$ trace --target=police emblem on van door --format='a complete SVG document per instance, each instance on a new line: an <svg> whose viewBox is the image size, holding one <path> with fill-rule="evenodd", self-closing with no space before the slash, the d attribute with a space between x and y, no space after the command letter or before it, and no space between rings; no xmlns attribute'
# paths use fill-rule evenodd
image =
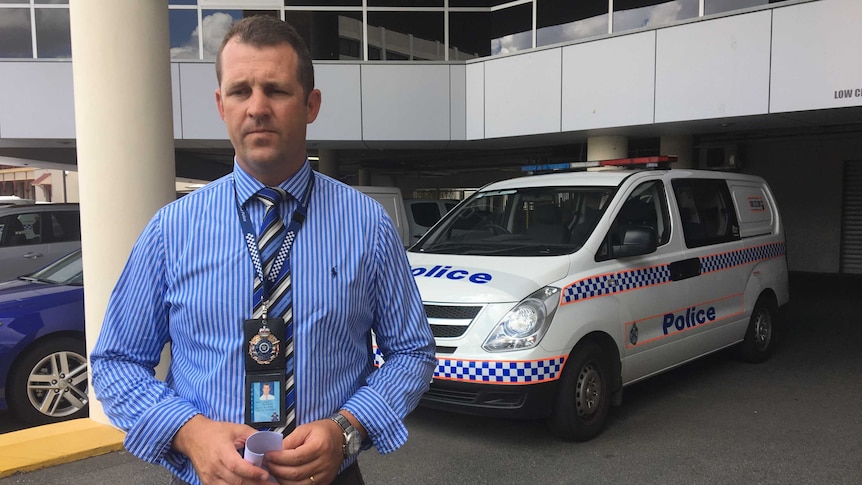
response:
<svg viewBox="0 0 862 485"><path fill-rule="evenodd" d="M259 364L264 365L270 364L277 356L279 352L279 347L280 341L271 333L270 329L266 327L262 327L257 334L249 342L249 354L253 360Z"/></svg>
<svg viewBox="0 0 862 485"><path fill-rule="evenodd" d="M639 331L636 323L634 324L633 324L630 330L629 340L632 345L636 345L638 341L638 339Z"/></svg>

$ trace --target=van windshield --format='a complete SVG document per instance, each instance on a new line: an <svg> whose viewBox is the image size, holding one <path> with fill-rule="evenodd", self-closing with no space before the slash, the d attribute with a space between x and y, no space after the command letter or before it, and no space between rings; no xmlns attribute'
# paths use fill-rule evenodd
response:
<svg viewBox="0 0 862 485"><path fill-rule="evenodd" d="M618 187L529 187L525 188L478 192L446 216L438 225L413 247L410 251L445 254L511 256L553 256L572 253L581 247L592 233Z"/></svg>

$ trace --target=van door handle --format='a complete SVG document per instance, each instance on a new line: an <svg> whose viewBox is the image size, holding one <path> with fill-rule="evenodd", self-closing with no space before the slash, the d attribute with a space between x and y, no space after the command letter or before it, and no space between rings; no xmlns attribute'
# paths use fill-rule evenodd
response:
<svg viewBox="0 0 862 485"><path fill-rule="evenodd" d="M701 275L701 266L699 258L691 258L685 260L677 261L669 264L670 275L672 281L678 281Z"/></svg>
<svg viewBox="0 0 862 485"><path fill-rule="evenodd" d="M43 254L35 252L28 252L22 256L26 259L35 259L39 258L43 256Z"/></svg>

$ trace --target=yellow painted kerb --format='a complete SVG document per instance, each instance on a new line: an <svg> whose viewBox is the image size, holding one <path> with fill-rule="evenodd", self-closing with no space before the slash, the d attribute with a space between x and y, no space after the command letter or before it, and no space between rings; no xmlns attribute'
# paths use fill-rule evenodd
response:
<svg viewBox="0 0 862 485"><path fill-rule="evenodd" d="M27 472L46 467L74 461L115 451L121 450L124 433L108 425L98 423L88 418L79 419L12 432L0 434L0 478L21 472Z"/></svg>

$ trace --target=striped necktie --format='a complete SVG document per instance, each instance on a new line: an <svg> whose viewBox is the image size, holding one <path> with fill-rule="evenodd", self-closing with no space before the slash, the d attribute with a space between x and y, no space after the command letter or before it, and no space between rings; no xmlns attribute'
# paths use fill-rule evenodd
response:
<svg viewBox="0 0 862 485"><path fill-rule="evenodd" d="M289 195L282 189L275 187L265 187L255 194L267 207L258 235L260 256L264 277L269 281L270 293L267 305L268 318L282 317L285 323L286 381L285 387L286 399L286 426L282 432L286 437L295 427L294 355L291 278L288 254L296 233L287 230L279 210L279 203ZM261 318L264 312L263 283L256 277L254 293L255 303L254 318Z"/></svg>

